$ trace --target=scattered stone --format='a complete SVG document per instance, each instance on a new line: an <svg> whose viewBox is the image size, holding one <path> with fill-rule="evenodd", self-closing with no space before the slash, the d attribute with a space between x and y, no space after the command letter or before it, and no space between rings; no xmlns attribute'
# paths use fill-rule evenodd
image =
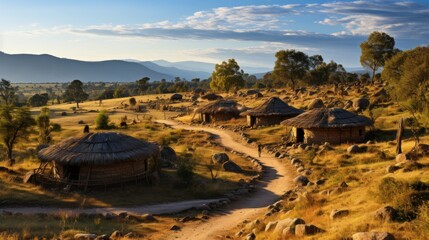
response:
<svg viewBox="0 0 429 240"><path fill-rule="evenodd" d="M238 173L242 172L242 171L241 167L237 165L237 164L232 161L227 161L223 163L222 168L226 171L230 172L234 172Z"/></svg>
<svg viewBox="0 0 429 240"><path fill-rule="evenodd" d="M314 225L310 224L299 224L295 226L295 235L301 237L303 237L309 235L314 235L318 233L324 232L325 231L319 228Z"/></svg>
<svg viewBox="0 0 429 240"><path fill-rule="evenodd" d="M255 240L256 239L256 235L252 232L253 233L249 233L246 237L245 239L248 240Z"/></svg>
<svg viewBox="0 0 429 240"><path fill-rule="evenodd" d="M323 185L324 184L326 180L324 179L319 179L316 181L316 185Z"/></svg>
<svg viewBox="0 0 429 240"><path fill-rule="evenodd" d="M173 231L177 231L181 230L181 227L177 226L178 225L174 225L169 229Z"/></svg>
<svg viewBox="0 0 429 240"><path fill-rule="evenodd" d="M273 230L276 226L278 222L279 221L270 221L270 223L269 221L265 227L265 232L268 232Z"/></svg>
<svg viewBox="0 0 429 240"><path fill-rule="evenodd" d="M335 209L331 211L330 217L332 220L346 216L349 214L349 210L346 209L338 210Z"/></svg>
<svg viewBox="0 0 429 240"><path fill-rule="evenodd" d="M212 163L217 164L222 164L228 161L229 161L229 156L225 153L217 153L212 156Z"/></svg>
<svg viewBox="0 0 429 240"><path fill-rule="evenodd" d="M305 186L307 185L309 181L307 177L303 176L299 176L297 177L293 180L294 182L295 183L301 186Z"/></svg>
<svg viewBox="0 0 429 240"><path fill-rule="evenodd" d="M309 110L317 108L323 108L324 106L324 104L322 100L320 99L314 99L307 107L308 111Z"/></svg>
<svg viewBox="0 0 429 240"><path fill-rule="evenodd" d="M97 236L96 234L84 233L79 233L74 235L74 239L79 240L92 240L98 237Z"/></svg>
<svg viewBox="0 0 429 240"><path fill-rule="evenodd" d="M109 235L105 234L98 236L94 239L97 240L110 240L110 239Z"/></svg>
<svg viewBox="0 0 429 240"><path fill-rule="evenodd" d="M347 153L352 154L360 153L361 152L361 148L357 145L353 145L351 146L347 149Z"/></svg>
<svg viewBox="0 0 429 240"><path fill-rule="evenodd" d="M400 163L402 162L406 162L407 160L406 154L402 153L401 153L397 155L396 158L396 162Z"/></svg>
<svg viewBox="0 0 429 240"><path fill-rule="evenodd" d="M119 238L123 237L123 233L120 231L114 231L110 236L110 238L115 239L115 238Z"/></svg>
<svg viewBox="0 0 429 240"><path fill-rule="evenodd" d="M131 232L130 232L126 234L125 233L124 238L134 238L138 237L135 233Z"/></svg>
<svg viewBox="0 0 429 240"><path fill-rule="evenodd" d="M402 168L399 166L391 165L387 167L386 170L388 173L392 173Z"/></svg>
<svg viewBox="0 0 429 240"><path fill-rule="evenodd" d="M294 158L291 160L291 164L294 165L298 163L302 163L300 159L296 158Z"/></svg>
<svg viewBox="0 0 429 240"><path fill-rule="evenodd" d="M397 213L396 209L390 206L386 206L376 210L376 211L374 215L376 219L383 221L392 221L396 219Z"/></svg>
<svg viewBox="0 0 429 240"><path fill-rule="evenodd" d="M142 221L147 222L153 222L157 221L155 217L151 214L145 214L141 216Z"/></svg>
<svg viewBox="0 0 429 240"><path fill-rule="evenodd" d="M353 234L352 239L355 240L395 240L394 236L391 234L387 232L360 232Z"/></svg>
<svg viewBox="0 0 429 240"><path fill-rule="evenodd" d="M295 231L295 226L299 224L305 224L305 221L299 218L287 218L279 221L278 222L273 232L274 236L279 236L285 234L285 233L289 234L291 233L292 235Z"/></svg>
<svg viewBox="0 0 429 240"><path fill-rule="evenodd" d="M348 184L347 183L343 181L340 185L340 187L345 188L349 187L348 186Z"/></svg>

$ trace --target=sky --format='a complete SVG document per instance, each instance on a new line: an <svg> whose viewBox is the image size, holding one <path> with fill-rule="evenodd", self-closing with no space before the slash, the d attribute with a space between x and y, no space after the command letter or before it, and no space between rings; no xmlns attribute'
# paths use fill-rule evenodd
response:
<svg viewBox="0 0 429 240"><path fill-rule="evenodd" d="M305 52L309 55L321 54L326 61L333 60L347 67L359 67L360 45L372 31L384 31L396 39L396 47L403 50L429 44L429 0L402 1L402 0L382 1L364 0L360 1L284 0L140 0L48 0L28 1L20 0L8 1L0 0L0 51L12 54L20 53L49 54L60 57L91 61L118 59L185 61L191 60L217 63L234 57L240 65L273 68L276 52L283 49L294 49Z"/></svg>

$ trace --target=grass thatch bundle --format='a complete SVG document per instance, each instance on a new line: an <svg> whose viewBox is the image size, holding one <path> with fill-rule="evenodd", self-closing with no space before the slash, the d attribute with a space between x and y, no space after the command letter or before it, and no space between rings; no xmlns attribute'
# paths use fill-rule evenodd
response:
<svg viewBox="0 0 429 240"><path fill-rule="evenodd" d="M371 126L373 123L373 121L366 117L358 115L340 108L315 108L317 109L310 110L295 117L282 122L283 125L292 126L298 128L339 128L348 127Z"/></svg>
<svg viewBox="0 0 429 240"><path fill-rule="evenodd" d="M196 109L196 113L212 114L225 113L239 114L241 112L245 111L246 109L245 107L239 104L235 101L229 100L218 100L218 101L210 103L206 105Z"/></svg>
<svg viewBox="0 0 429 240"><path fill-rule="evenodd" d="M257 117L264 116L295 116L300 114L304 112L291 106L290 106L286 103L277 97L272 97L265 102L261 105L253 109L247 111L241 114L242 115L248 115Z"/></svg>
<svg viewBox="0 0 429 240"><path fill-rule="evenodd" d="M113 132L100 132L98 133L89 133L79 137L74 137L66 139L58 144L45 148L38 152L39 159L44 162L54 161L60 164L75 165L80 165L84 164L93 165L105 165L129 161L142 160L150 158L156 159L160 150L156 144L143 141L124 134Z"/></svg>

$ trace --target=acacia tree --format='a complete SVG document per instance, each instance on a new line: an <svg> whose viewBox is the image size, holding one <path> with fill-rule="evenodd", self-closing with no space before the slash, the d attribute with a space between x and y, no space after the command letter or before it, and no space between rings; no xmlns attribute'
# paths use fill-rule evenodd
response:
<svg viewBox="0 0 429 240"><path fill-rule="evenodd" d="M13 160L13 148L16 143L19 139L25 139L30 133L31 128L35 123L28 108L18 108L11 105L4 105L0 107L0 134L2 143L4 144L7 150L7 156L9 160Z"/></svg>
<svg viewBox="0 0 429 240"><path fill-rule="evenodd" d="M149 77L144 77L136 81L139 91L140 96L142 94L148 89L149 85L148 83L150 79Z"/></svg>
<svg viewBox="0 0 429 240"><path fill-rule="evenodd" d="M210 88L214 90L218 90L222 91L229 92L229 90L233 88L237 90L245 86L245 82L243 76L244 72L243 71L235 60L236 59L229 59L228 62L224 61L220 64L216 64L213 72L211 76Z"/></svg>
<svg viewBox="0 0 429 240"><path fill-rule="evenodd" d="M11 84L8 80L2 79L1 78L0 85L0 97L4 104L9 105L14 103L16 97L15 93L17 89L17 88L11 86Z"/></svg>
<svg viewBox="0 0 429 240"><path fill-rule="evenodd" d="M384 66L386 61L391 58L391 57L400 50L394 48L395 44L394 38L383 32L372 32L369 36L367 41L361 43L360 47L361 49L361 54L360 61L362 66L370 69L372 72L371 84L373 82L376 72L379 68Z"/></svg>
<svg viewBox="0 0 429 240"><path fill-rule="evenodd" d="M296 84L298 79L302 78L306 73L309 68L310 62L308 56L304 53L299 51L293 50L281 50L275 54L276 59L277 58L273 72L273 74L276 80L284 82L290 82L292 89L295 89Z"/></svg>
<svg viewBox="0 0 429 240"><path fill-rule="evenodd" d="M87 99L89 95L83 90L83 83L79 80L73 80L67 87L65 94L64 92L64 97L66 100L67 101L75 101L76 103L77 108L79 108L79 103Z"/></svg>

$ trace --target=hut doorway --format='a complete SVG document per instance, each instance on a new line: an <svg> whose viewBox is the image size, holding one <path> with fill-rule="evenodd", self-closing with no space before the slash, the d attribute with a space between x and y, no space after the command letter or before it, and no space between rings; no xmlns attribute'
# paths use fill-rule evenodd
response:
<svg viewBox="0 0 429 240"><path fill-rule="evenodd" d="M204 120L203 121L207 123L210 123L211 122L211 118L210 114L204 114Z"/></svg>
<svg viewBox="0 0 429 240"><path fill-rule="evenodd" d="M64 168L64 175L70 180L79 180L79 166L69 165Z"/></svg>
<svg viewBox="0 0 429 240"><path fill-rule="evenodd" d="M301 128L297 128L296 131L296 142L299 143L303 143L304 141L304 130Z"/></svg>
<svg viewBox="0 0 429 240"><path fill-rule="evenodd" d="M256 117L252 116L250 116L250 126L253 127L255 126L256 122Z"/></svg>

